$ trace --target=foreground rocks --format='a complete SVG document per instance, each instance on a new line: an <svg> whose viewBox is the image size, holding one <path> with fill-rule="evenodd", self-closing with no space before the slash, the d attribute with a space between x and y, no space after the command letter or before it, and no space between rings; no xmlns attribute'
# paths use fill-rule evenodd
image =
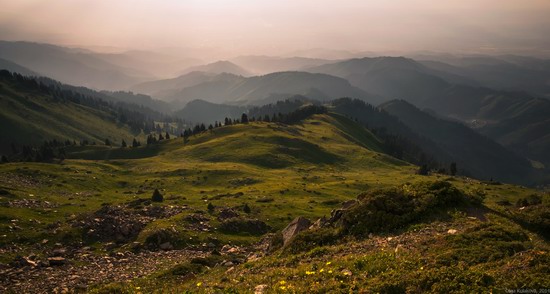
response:
<svg viewBox="0 0 550 294"><path fill-rule="evenodd" d="M200 251L180 250L154 252L144 251L139 253L125 252L119 252L108 255L96 255L84 253L76 254L70 261L62 257L51 257L47 259L48 264L25 257L18 258L17 266L0 267L0 293L48 293L85 292L92 285L126 281L145 276L157 271L167 269L175 264L183 262L192 258L203 256L207 253Z"/></svg>
<svg viewBox="0 0 550 294"><path fill-rule="evenodd" d="M147 224L156 220L173 216L183 211L187 207L171 206L157 206L149 205L144 207L141 205L135 205L135 203L131 203L126 206L105 206L92 214L83 217L73 223L73 226L83 228L86 238L99 241L111 241L121 243L129 242L136 238L140 232L144 229Z"/></svg>
<svg viewBox="0 0 550 294"><path fill-rule="evenodd" d="M309 219L302 217L297 217L286 227L282 230L283 242L284 245L287 245L290 240L295 236L302 231L307 230L311 226L311 222Z"/></svg>

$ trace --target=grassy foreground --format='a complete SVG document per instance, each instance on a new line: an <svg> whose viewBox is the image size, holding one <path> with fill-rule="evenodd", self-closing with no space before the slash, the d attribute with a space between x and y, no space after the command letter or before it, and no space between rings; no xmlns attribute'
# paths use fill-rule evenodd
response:
<svg viewBox="0 0 550 294"><path fill-rule="evenodd" d="M382 188L413 187L422 182L446 181L465 195L478 198L482 203L441 208L429 215L409 220L392 229L363 235L339 234L336 240L303 250L288 251L288 247L275 248L266 256L259 249L257 254L238 257L245 261L227 263L231 256L213 254L201 259L177 261L166 270L123 283L99 284L88 289L93 292L161 293L165 292L246 293L261 289L265 292L317 293L336 292L483 292L522 288L549 287L548 245L543 230L548 227L549 195L513 185L480 182L472 179L442 175L420 176L415 174L417 167L383 154L381 144L375 136L344 117L331 114L314 116L298 124L254 123L219 128L191 138L185 145L182 139L163 141L157 145L123 149L90 146L69 151L68 159L61 164L11 163L0 165L0 234L1 262L8 263L17 255L44 254L59 244L70 246L90 246L93 254L130 250L151 249L148 244L157 237L170 242L174 249L197 248L212 242L216 253L225 245L244 247L258 243L264 234L253 231L235 233L224 229L219 213L226 208L236 212L239 220L258 220L265 223L272 234L278 232L297 216L304 216L314 221L364 192ZM75 223L106 206L133 205L149 199L156 188L163 194L165 201L149 205L179 209L178 213L150 221L133 239L124 242L94 238ZM542 203L528 201L533 194L538 194ZM200 227L192 218L201 215Z"/></svg>

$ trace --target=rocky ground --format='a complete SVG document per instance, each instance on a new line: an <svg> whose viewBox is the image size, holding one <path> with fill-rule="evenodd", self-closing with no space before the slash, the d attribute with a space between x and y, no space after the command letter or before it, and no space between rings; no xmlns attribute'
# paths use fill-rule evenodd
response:
<svg viewBox="0 0 550 294"><path fill-rule="evenodd" d="M159 251L155 252L145 251L139 253L123 252L107 255L99 255L89 254L82 251L69 258L60 257L51 258L47 261L34 261L32 257L21 257L18 263L0 269L0 292L5 293L61 293L84 292L92 285L128 281L145 276L157 271L167 269L175 264L196 257L203 256L207 253L201 251L181 250L173 250L169 251Z"/></svg>

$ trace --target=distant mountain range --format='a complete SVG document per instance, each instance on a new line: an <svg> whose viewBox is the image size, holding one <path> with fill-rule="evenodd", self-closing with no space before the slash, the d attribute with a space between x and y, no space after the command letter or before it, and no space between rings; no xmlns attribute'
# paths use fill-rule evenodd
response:
<svg viewBox="0 0 550 294"><path fill-rule="evenodd" d="M393 98L407 101L418 107L432 111L437 115L461 121L475 128L481 133L490 137L533 160L540 161L546 165L550 164L549 155L544 150L550 150L550 125L548 113L550 113L550 100L535 97L524 92L513 92L493 89L474 85L483 83L454 73L445 72L443 65L435 69L407 58L379 57L371 58L354 59L310 68L310 72L320 72L348 79L351 84L370 93L377 94L389 100Z"/></svg>
<svg viewBox="0 0 550 294"><path fill-rule="evenodd" d="M291 57L243 56L229 60L200 65L201 61L190 58L178 60L164 54L142 51L130 51L118 54L106 54L45 44L0 41L0 67L26 75L51 77L62 82L95 89L108 90L104 95L128 103L135 103L156 111L170 113L180 110L177 116L189 116L192 122L201 118L183 107L190 101L195 101L192 107L213 108L212 119L242 111L243 107L260 106L300 95L310 100L328 101L342 97L357 98L375 106L388 101L404 100L436 118L457 121L490 138L530 160L536 166L550 166L550 103L548 99L550 74L550 61L530 57L512 56L483 56L417 55L414 59L402 57L385 57L357 58L339 61L315 58ZM157 79L152 72L166 74L171 70L185 73L172 79ZM380 106L396 112L397 117L406 115L402 112L388 107L396 102ZM410 125L415 125L415 118L420 119L421 115L411 115ZM278 71L258 76L250 76L256 72ZM232 105L236 108L219 107L209 103ZM163 64L171 64L170 69L161 70ZM409 108L400 105L400 110Z"/></svg>
<svg viewBox="0 0 550 294"><path fill-rule="evenodd" d="M180 74L183 75L193 72L203 72L207 73L216 74L227 73L245 77L253 75L249 71L229 61L216 61L218 62L211 63L204 65L200 65L189 67Z"/></svg>
<svg viewBox="0 0 550 294"><path fill-rule="evenodd" d="M353 97L374 103L382 102L381 98L354 87L345 79L323 74L315 74L303 72L280 72L266 75L247 78L230 74L222 74L214 76L206 73L194 72L176 79L164 80L142 84L132 88L136 90L145 90L154 96L165 100L182 107L188 102L194 100L202 100L217 103L242 104L240 105L253 104L258 105L265 104L297 95L302 95L320 101L324 101L341 97Z"/></svg>
<svg viewBox="0 0 550 294"><path fill-rule="evenodd" d="M275 72L290 71L300 71L310 67L317 66L335 61L326 59L300 57L286 57L264 56L240 56L230 60L236 64L243 67L257 75L262 75Z"/></svg>

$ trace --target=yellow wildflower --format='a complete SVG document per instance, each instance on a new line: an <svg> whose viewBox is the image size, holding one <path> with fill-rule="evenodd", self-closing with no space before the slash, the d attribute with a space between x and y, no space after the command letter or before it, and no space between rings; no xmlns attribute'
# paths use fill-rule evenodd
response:
<svg viewBox="0 0 550 294"><path fill-rule="evenodd" d="M319 273L320 271L320 273L324 272L324 269L320 269Z"/></svg>
<svg viewBox="0 0 550 294"><path fill-rule="evenodd" d="M138 286L135 287L136 290L140 290L142 288Z"/></svg>
<svg viewBox="0 0 550 294"><path fill-rule="evenodd" d="M286 284L286 281L282 280L279 282L279 284L284 285Z"/></svg>
<svg viewBox="0 0 550 294"><path fill-rule="evenodd" d="M286 287L284 286L280 286L281 291L282 290L286 290Z"/></svg>
<svg viewBox="0 0 550 294"><path fill-rule="evenodd" d="M329 261L325 263L327 264L325 265L330 265L332 263Z"/></svg>
<svg viewBox="0 0 550 294"><path fill-rule="evenodd" d="M331 270L329 270L328 273L331 274L334 272Z"/></svg>
<svg viewBox="0 0 550 294"><path fill-rule="evenodd" d="M306 273L305 271L306 275L311 275L315 274L315 271L306 271Z"/></svg>
<svg viewBox="0 0 550 294"><path fill-rule="evenodd" d="M200 287L202 284L202 282L199 282L195 285L198 287Z"/></svg>

